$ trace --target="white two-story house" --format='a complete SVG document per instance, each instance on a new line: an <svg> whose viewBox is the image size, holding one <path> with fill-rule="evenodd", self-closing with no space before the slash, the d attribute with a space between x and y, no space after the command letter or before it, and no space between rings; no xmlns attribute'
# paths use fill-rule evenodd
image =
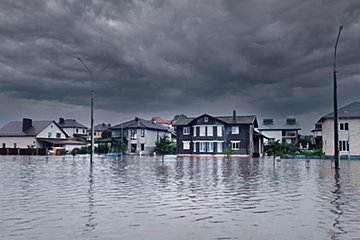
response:
<svg viewBox="0 0 360 240"><path fill-rule="evenodd" d="M170 140L171 134L167 128L159 124L154 123L154 122L139 118L137 117L133 120L116 125L110 128L114 142L118 140L122 140L126 144L127 148L127 153L132 154L152 154L155 146L156 141L161 137L166 135Z"/></svg>

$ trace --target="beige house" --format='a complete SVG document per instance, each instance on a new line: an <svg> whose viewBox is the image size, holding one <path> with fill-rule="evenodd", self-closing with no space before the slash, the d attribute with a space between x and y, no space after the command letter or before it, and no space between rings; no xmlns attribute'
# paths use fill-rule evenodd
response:
<svg viewBox="0 0 360 240"><path fill-rule="evenodd" d="M346 155L354 157L360 157L360 102L354 102L350 104L343 107L338 110L339 121L338 122L339 144L339 151L340 155ZM334 120L333 113L330 113L320 118L321 119L317 122L321 124L322 139L322 143L323 151L326 156L334 156Z"/></svg>

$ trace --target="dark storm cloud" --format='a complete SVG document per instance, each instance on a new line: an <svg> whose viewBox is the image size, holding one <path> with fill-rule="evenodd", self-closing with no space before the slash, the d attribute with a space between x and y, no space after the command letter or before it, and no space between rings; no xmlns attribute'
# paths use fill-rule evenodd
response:
<svg viewBox="0 0 360 240"><path fill-rule="evenodd" d="M191 0L77 1L1 1L0 12L0 92L11 98L50 101L75 105L88 105L90 81L87 73L75 58L80 55L94 72L96 84L96 107L121 112L144 112L173 110L180 106L192 108L200 101L218 102L231 97L247 103L254 111L268 114L289 115L303 114L310 111L327 111L331 101L332 57L337 28L341 23L345 27L340 41L338 58L339 86L349 90L349 94L344 94L344 101L356 100L358 93L350 90L360 86L359 70L360 36L360 2L355 0L342 1L330 0L305 1L299 0L249 0L245 1L229 0Z"/></svg>

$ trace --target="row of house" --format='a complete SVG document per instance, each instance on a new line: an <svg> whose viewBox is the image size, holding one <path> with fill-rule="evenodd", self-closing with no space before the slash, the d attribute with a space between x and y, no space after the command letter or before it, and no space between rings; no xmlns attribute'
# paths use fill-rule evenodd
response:
<svg viewBox="0 0 360 240"><path fill-rule="evenodd" d="M256 116L237 116L234 110L232 116L212 116L208 114L204 114L197 117L188 117L184 116L174 121L167 120L157 117L147 120L136 117L132 120L112 126L104 123L96 125L94 129L95 143L105 143L111 145L112 152L117 150L116 144L120 141L125 144L128 154L151 154L155 147L155 143L161 136L167 136L172 142L176 143L178 155L223 155L230 150L234 155L249 156L261 156L264 152L264 144L277 140L294 144L298 143L300 127L295 118L290 118L285 121L270 119L264 119L259 125ZM86 146L90 138L90 131L86 126L79 123L74 119L59 118L59 122L51 121L34 121L30 119L23 119L23 121L12 121L0 129L0 142L3 148L25 148L32 145L38 148L62 148L69 152L76 147ZM104 138L104 131L108 133Z"/></svg>

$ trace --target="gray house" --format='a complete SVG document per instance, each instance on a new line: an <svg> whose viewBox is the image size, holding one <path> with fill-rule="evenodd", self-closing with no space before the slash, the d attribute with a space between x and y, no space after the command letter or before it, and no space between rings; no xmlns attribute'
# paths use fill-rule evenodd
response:
<svg viewBox="0 0 360 240"><path fill-rule="evenodd" d="M263 153L263 142L264 136L254 130L258 127L258 124L255 116L236 116L236 112L234 111L232 116L226 116L214 117L207 114L204 114L198 117L180 119L174 122L174 126L176 127L177 139L177 153L180 155L201 155L205 154L218 155L224 155L226 147L232 149L233 155L244 156L261 156Z"/></svg>
<svg viewBox="0 0 360 240"><path fill-rule="evenodd" d="M127 154L152 154L155 147L155 142L162 136L167 135L170 140L171 134L167 128L159 124L143 119L135 117L135 119L127 122L116 125L110 128L112 134L113 144L114 147L116 140L121 140L127 145Z"/></svg>

